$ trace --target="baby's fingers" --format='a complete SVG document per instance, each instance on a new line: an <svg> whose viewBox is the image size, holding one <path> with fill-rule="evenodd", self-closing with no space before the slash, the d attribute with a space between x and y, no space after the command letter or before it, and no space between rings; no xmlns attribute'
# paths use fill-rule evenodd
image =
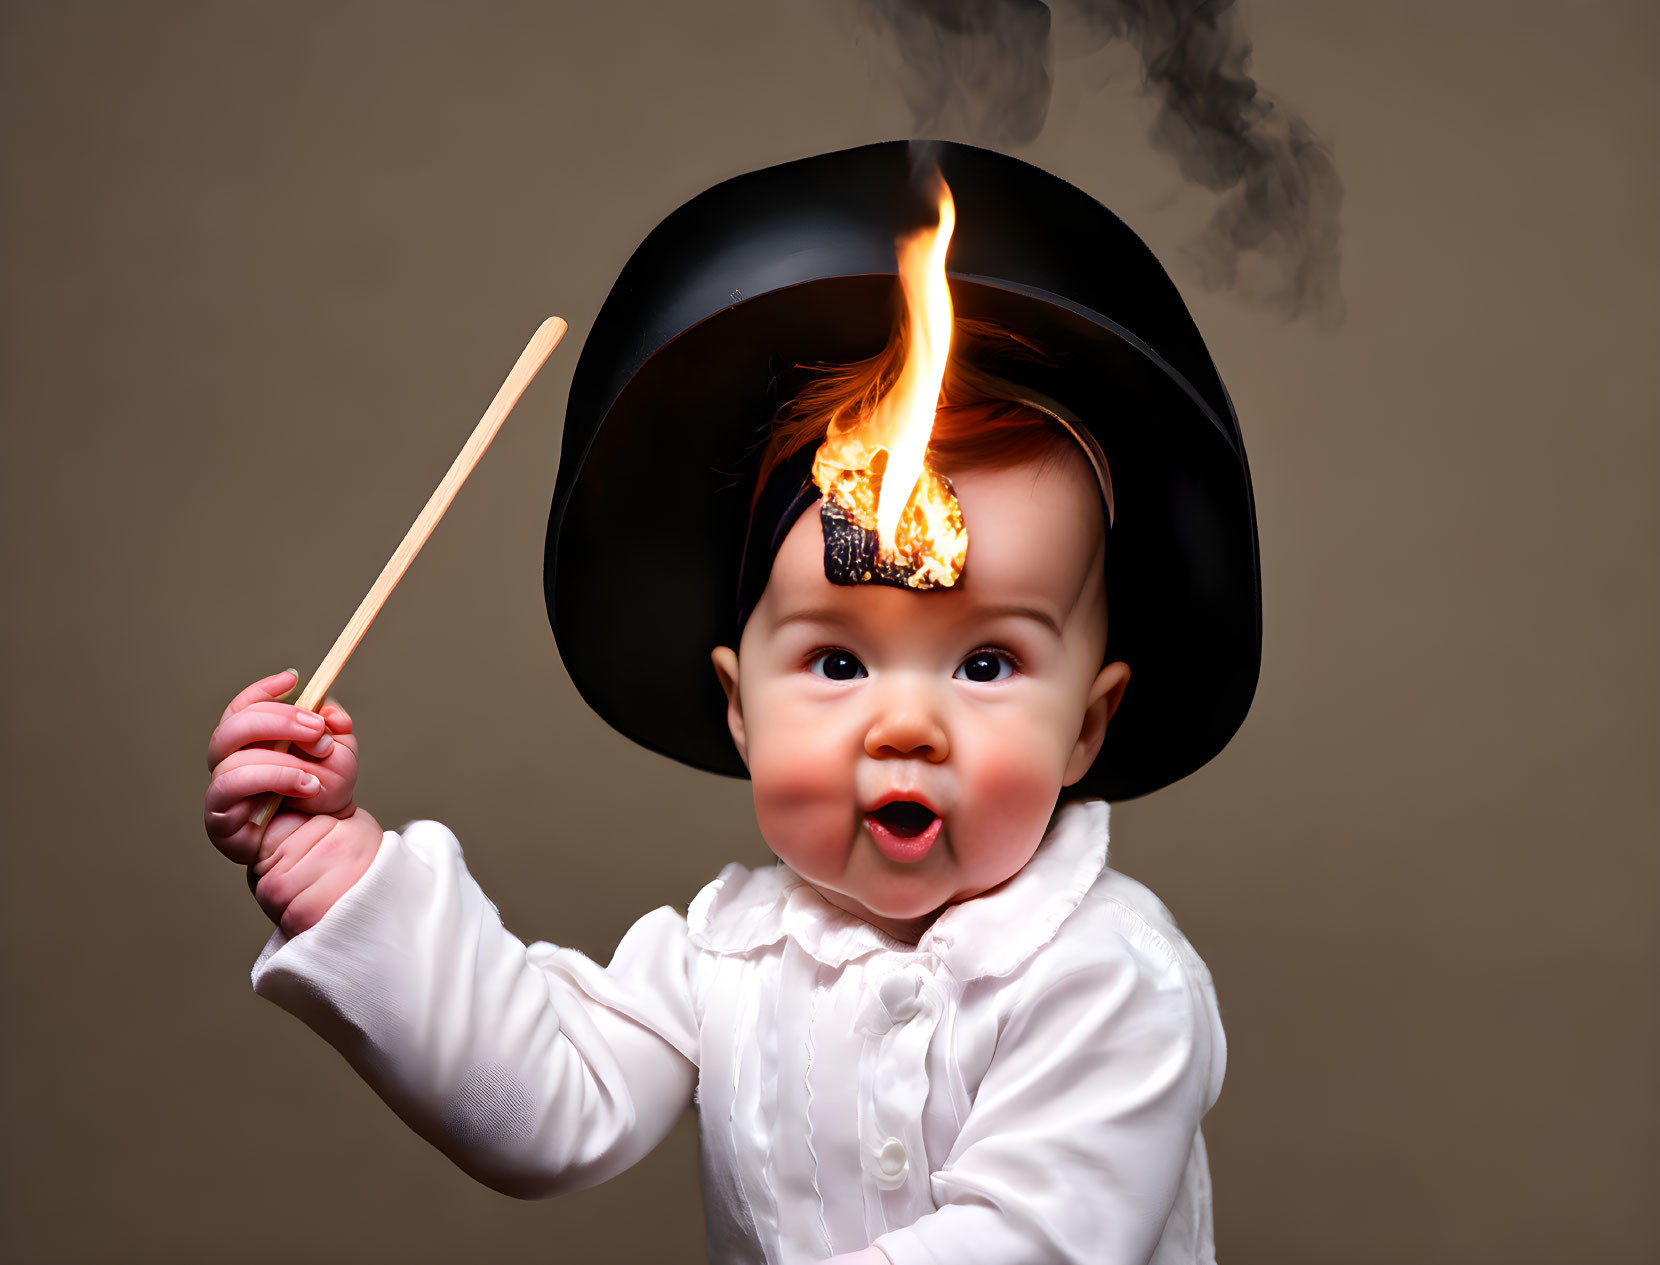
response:
<svg viewBox="0 0 1660 1265"><path fill-rule="evenodd" d="M205 799L205 807L209 813L224 813L239 801L270 792L303 798L317 794L321 787L321 781L317 776L302 769L279 763L248 763L226 769L216 774L210 781Z"/></svg>
<svg viewBox="0 0 1660 1265"><path fill-rule="evenodd" d="M333 696L329 696L319 711L332 733L339 735L351 734L353 730L352 718Z"/></svg>
<svg viewBox="0 0 1660 1265"><path fill-rule="evenodd" d="M335 745L335 740L332 734L325 728L314 741L301 742L297 741L293 744L293 748L317 759L326 759L333 750Z"/></svg>
<svg viewBox="0 0 1660 1265"><path fill-rule="evenodd" d="M266 700L255 702L226 717L211 735L207 753L208 769L213 770L230 754L252 744L286 741L302 747L310 754L321 757L332 747L333 741L321 716L284 704Z"/></svg>
<svg viewBox="0 0 1660 1265"><path fill-rule="evenodd" d="M294 668L285 670L252 683L235 696L222 714L221 722L257 702L282 700L298 683L298 672Z"/></svg>
<svg viewBox="0 0 1660 1265"><path fill-rule="evenodd" d="M319 710L331 735L337 739L344 748L352 752L355 756L358 750L358 740L354 732L354 725L351 717L346 711L333 697L329 697Z"/></svg>
<svg viewBox="0 0 1660 1265"><path fill-rule="evenodd" d="M227 858L242 864L249 864L258 853L260 829L249 827L249 821L260 797L269 792L303 800L317 795L323 786L315 775L287 765L273 764L245 764L219 772L210 782L204 802L204 826L211 841Z"/></svg>

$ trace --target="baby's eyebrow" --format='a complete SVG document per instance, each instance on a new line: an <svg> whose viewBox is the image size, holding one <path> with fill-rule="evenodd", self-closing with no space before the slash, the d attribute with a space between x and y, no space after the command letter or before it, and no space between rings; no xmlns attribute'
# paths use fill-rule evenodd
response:
<svg viewBox="0 0 1660 1265"><path fill-rule="evenodd" d="M829 608L811 608L793 611L780 617L773 626L779 629L794 623L811 623L833 625L841 625L847 622L847 615L843 612Z"/></svg>
<svg viewBox="0 0 1660 1265"><path fill-rule="evenodd" d="M980 608L978 613L988 618L1009 617L1021 618L1037 622L1049 630L1058 638L1062 635L1058 621L1047 612L1035 607L1015 605L997 605Z"/></svg>

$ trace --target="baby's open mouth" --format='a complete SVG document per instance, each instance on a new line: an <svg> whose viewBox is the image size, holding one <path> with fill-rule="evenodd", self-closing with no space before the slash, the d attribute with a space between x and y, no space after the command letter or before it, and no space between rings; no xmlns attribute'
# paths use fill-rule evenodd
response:
<svg viewBox="0 0 1660 1265"><path fill-rule="evenodd" d="M911 839L921 835L937 818L937 814L923 804L913 801L895 801L882 805L868 815L899 839Z"/></svg>
<svg viewBox="0 0 1660 1265"><path fill-rule="evenodd" d="M901 800L887 803L865 814L865 824L871 838L880 852L891 861L902 863L918 862L928 855L940 833L942 820L933 810L918 802Z"/></svg>

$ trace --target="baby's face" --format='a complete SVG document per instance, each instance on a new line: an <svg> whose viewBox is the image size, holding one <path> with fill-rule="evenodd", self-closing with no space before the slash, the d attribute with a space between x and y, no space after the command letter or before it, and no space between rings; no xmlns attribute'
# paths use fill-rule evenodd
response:
<svg viewBox="0 0 1660 1265"><path fill-rule="evenodd" d="M1130 672L1122 662L1101 667L1106 631L1103 516L1098 488L1081 453L1066 458L953 477L972 541L965 573L955 588L918 593L880 585L838 586L824 578L820 516L811 509L794 524L777 555L765 592L745 628L738 650L717 648L713 658L729 700L729 724L751 774L759 829L772 850L833 903L906 940L914 941L943 907L993 888L1024 867L1040 843L1061 789L1087 772Z"/></svg>

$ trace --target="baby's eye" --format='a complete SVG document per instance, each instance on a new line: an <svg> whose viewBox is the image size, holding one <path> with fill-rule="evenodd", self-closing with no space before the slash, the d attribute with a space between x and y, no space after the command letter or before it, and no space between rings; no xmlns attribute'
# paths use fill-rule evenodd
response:
<svg viewBox="0 0 1660 1265"><path fill-rule="evenodd" d="M1011 657L1004 652L993 650L980 650L970 655L956 670L953 677L979 683L1002 681L1015 672L1015 665Z"/></svg>
<svg viewBox="0 0 1660 1265"><path fill-rule="evenodd" d="M831 681L845 681L865 677L867 673L863 664L850 652L840 649L829 649L818 653L809 661L808 670Z"/></svg>

